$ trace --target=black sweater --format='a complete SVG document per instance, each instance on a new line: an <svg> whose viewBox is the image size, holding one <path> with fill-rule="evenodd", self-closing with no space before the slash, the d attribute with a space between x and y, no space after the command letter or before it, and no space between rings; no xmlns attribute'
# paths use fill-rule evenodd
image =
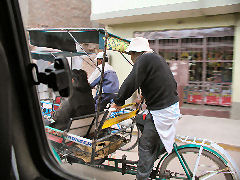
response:
<svg viewBox="0 0 240 180"><path fill-rule="evenodd" d="M66 129L69 122L70 118L77 117L81 116L95 113L95 107L94 100L92 94L90 86L89 89L85 89L81 88L82 89L76 88L74 86L72 96L67 100L62 103L59 108L56 112L53 118L56 122L53 124L49 126L51 126L60 130L64 130Z"/></svg>
<svg viewBox="0 0 240 180"><path fill-rule="evenodd" d="M177 92L177 84L168 65L164 59L160 56L154 53L145 53L139 57L134 65L132 70L128 76L123 83L119 91L118 96L113 100L117 105L121 106L125 104L125 100L127 99L140 87L142 91L142 94L146 101L147 106L149 110L158 110L163 109L170 106L175 103L179 100Z"/></svg>

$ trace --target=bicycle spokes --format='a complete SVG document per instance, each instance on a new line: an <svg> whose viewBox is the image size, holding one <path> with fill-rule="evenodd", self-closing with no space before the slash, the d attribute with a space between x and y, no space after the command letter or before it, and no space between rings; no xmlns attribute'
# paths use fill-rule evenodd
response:
<svg viewBox="0 0 240 180"><path fill-rule="evenodd" d="M212 153L204 149L200 149L196 147L190 147L188 148L178 149L177 152L178 153L174 152L167 156L162 163L160 168L160 172L161 176L165 177L168 179L192 179L190 180L196 179L194 180L217 179L215 180L224 179L231 180L233 179L229 169L228 168L221 159L216 156Z"/></svg>

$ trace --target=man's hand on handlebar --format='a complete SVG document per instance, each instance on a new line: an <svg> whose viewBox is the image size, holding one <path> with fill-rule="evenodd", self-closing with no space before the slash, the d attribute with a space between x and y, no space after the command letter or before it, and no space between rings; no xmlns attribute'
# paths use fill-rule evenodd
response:
<svg viewBox="0 0 240 180"><path fill-rule="evenodd" d="M136 102L136 108L139 108L140 105L143 101L144 97L142 95L138 94L137 96L138 96L134 101L135 104Z"/></svg>
<svg viewBox="0 0 240 180"><path fill-rule="evenodd" d="M138 98L137 97L134 101L134 104L135 102L137 106L142 103L142 99Z"/></svg>

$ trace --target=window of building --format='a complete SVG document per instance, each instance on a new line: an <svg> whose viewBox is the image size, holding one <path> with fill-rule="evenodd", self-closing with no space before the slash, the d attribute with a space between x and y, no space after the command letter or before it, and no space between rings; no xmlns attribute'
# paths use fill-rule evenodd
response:
<svg viewBox="0 0 240 180"><path fill-rule="evenodd" d="M177 61L183 61L187 62L189 66L188 72L188 83L184 88L183 99L184 103L201 104L224 106L231 106L231 94L232 76L233 54L233 42L234 38L233 33L233 28L229 27L224 28L198 29L174 31L176 30L154 32L135 32L135 36L141 36L150 40L150 45L153 50L165 58L166 62Z"/></svg>

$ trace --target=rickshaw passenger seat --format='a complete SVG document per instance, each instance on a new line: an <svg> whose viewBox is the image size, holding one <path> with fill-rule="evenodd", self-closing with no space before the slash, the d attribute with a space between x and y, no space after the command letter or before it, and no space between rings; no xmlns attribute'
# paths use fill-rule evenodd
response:
<svg viewBox="0 0 240 180"><path fill-rule="evenodd" d="M89 114L91 115L86 115L78 117L72 118L71 118L67 128L66 131L71 134L83 137L87 137L90 134L94 132L95 128L95 118L96 114ZM103 119L105 113L104 114L104 111L100 112L98 120L98 126L100 123Z"/></svg>

